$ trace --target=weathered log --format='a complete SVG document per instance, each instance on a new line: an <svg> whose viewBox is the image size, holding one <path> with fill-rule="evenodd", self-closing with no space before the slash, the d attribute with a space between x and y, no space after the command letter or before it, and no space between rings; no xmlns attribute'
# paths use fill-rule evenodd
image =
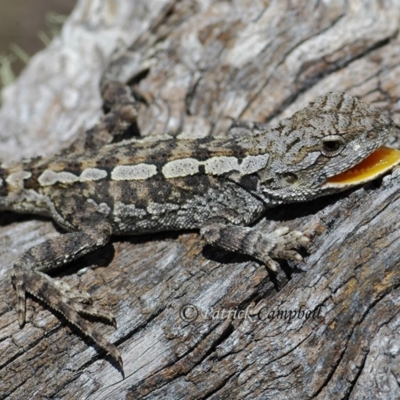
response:
<svg viewBox="0 0 400 400"><path fill-rule="evenodd" d="M87 290L95 301L115 312L118 328L94 321L98 330L119 346L124 360L125 379L109 356L36 299L27 298L27 322L23 329L18 326L15 295L9 276L14 257L35 244L59 234L51 221L3 212L1 216L0 243L1 274L0 291L0 398L117 398L176 399L399 398L400 366L399 333L400 273L398 255L400 244L400 171L380 180L338 196L272 209L260 223L267 231L283 225L304 231L313 239L302 263L284 264L278 278L269 275L264 267L253 260L204 246L197 232L152 235L138 238L115 238L111 244L75 262L55 275L72 286ZM132 83L147 99L138 124L143 135L185 131L187 135L224 135L233 120L243 119L271 123L290 115L324 92L335 90L348 92L387 111L399 125L400 40L398 36L400 9L393 2L247 1L242 2L81 0L65 25L60 37L34 58L18 80L5 91L0 117L0 155L3 160L57 152L94 123L102 113L98 82L105 70ZM127 51L128 65L122 70L110 61Z"/></svg>

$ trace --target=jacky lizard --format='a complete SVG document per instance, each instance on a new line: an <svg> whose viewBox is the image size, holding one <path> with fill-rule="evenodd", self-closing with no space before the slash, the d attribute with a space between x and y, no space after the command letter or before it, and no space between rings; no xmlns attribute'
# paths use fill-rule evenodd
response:
<svg viewBox="0 0 400 400"><path fill-rule="evenodd" d="M261 217L267 208L281 204L306 201L343 190L373 179L389 170L400 161L400 151L381 147L394 127L389 116L345 93L328 93L269 130L242 127L240 135L226 139L205 138L193 140L170 136L121 139L137 118L136 101L127 87L117 81L103 84L102 91L108 111L96 126L67 150L56 156L40 158L0 168L0 209L49 216L68 232L33 247L18 258L13 267L12 278L18 298L17 308L20 326L25 322L25 296L27 292L40 299L62 314L115 359L123 368L119 349L98 333L79 314L101 317L114 323L114 315L90 304L90 296L52 279L45 273L107 244L112 234L138 235L144 233L197 228L207 243L227 250L252 255L273 271L278 267L276 259L302 260L296 249L308 243L309 239L300 232L281 228L269 234L248 226Z"/></svg>

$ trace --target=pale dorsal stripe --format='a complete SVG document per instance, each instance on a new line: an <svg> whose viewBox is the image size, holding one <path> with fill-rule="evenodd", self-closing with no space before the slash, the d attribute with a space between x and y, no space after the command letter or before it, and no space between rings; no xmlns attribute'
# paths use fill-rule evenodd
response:
<svg viewBox="0 0 400 400"><path fill-rule="evenodd" d="M205 161L204 160L205 171L207 174L218 175L226 173L235 170L240 171L239 163L237 158L235 157L219 156L221 157L213 157Z"/></svg>
<svg viewBox="0 0 400 400"><path fill-rule="evenodd" d="M196 174L199 172L199 167L202 163L193 158L186 158L184 159L180 159L169 162L165 164L162 170L163 175L167 178L172 178L188 176Z"/></svg>
<svg viewBox="0 0 400 400"><path fill-rule="evenodd" d="M162 172L165 178L174 178L190 176L199 173L200 166L204 166L205 172L210 175L220 175L234 171L237 171L244 175L254 173L266 167L269 159L268 154L253 156L246 156L239 165L239 160L235 157L222 156L218 157L213 157L204 161L199 161L193 158L189 158L179 159L166 163L162 169ZM69 172L55 172L51 170L46 170L39 176L38 181L41 186L48 186L56 184L58 182L67 184L68 183L96 181L103 179L107 177L107 171L96 168L87 168L78 176ZM116 181L145 180L150 178L157 174L157 166L150 164L141 163L136 165L121 165L114 168L111 173L111 179Z"/></svg>
<svg viewBox="0 0 400 400"><path fill-rule="evenodd" d="M55 172L51 170L47 169L39 176L38 181L41 186L48 186L53 185L59 182L60 183L68 184L78 182L96 181L105 178L107 175L107 171L95 168L88 168L83 171L79 177L72 173L63 171L61 172Z"/></svg>
<svg viewBox="0 0 400 400"><path fill-rule="evenodd" d="M78 181L79 180L78 176L75 175L69 172L56 172L47 169L39 176L38 181L41 186L48 186L53 185L58 182L63 183L73 183Z"/></svg>
<svg viewBox="0 0 400 400"><path fill-rule="evenodd" d="M252 156L248 156L243 159L241 164L240 167L240 171L244 174L251 174L256 172L266 167L268 163L269 158L269 154L261 154L263 155Z"/></svg>
<svg viewBox="0 0 400 400"><path fill-rule="evenodd" d="M136 165L124 165L118 166L113 169L111 173L111 178L114 180L144 180L149 178L157 174L157 169L155 165L141 163Z"/></svg>
<svg viewBox="0 0 400 400"><path fill-rule="evenodd" d="M16 171L18 172L11 173L6 179L7 184L15 188L23 188L23 180L28 179L32 176L31 172L27 171Z"/></svg>
<svg viewBox="0 0 400 400"><path fill-rule="evenodd" d="M221 175L233 171L238 171L244 175L254 173L266 167L268 162L269 157L267 153L262 155L245 157L239 166L239 160L235 157L219 156L221 157L213 157L202 162L192 158L181 159L172 161L166 164L162 169L163 175L167 178L175 178L193 175L198 173L200 165L204 165L206 173L210 175Z"/></svg>
<svg viewBox="0 0 400 400"><path fill-rule="evenodd" d="M93 181L97 181L107 177L107 172L104 170L96 168L86 168L81 174L79 177L80 182Z"/></svg>

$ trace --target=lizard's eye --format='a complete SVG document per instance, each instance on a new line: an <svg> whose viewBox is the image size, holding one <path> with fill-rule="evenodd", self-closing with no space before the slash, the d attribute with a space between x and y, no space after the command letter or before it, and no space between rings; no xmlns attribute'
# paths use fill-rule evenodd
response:
<svg viewBox="0 0 400 400"><path fill-rule="evenodd" d="M287 183L292 184L296 183L298 179L296 174L295 174L291 172L287 172L287 173L282 174L282 176L285 180Z"/></svg>
<svg viewBox="0 0 400 400"><path fill-rule="evenodd" d="M323 138L322 142L321 151L323 155L330 157L335 156L341 152L343 150L345 143L342 137L337 135L330 135Z"/></svg>

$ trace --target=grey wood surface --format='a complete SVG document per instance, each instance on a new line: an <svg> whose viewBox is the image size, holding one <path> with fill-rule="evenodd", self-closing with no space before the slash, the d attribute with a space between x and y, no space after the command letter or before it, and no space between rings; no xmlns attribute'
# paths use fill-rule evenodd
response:
<svg viewBox="0 0 400 400"><path fill-rule="evenodd" d="M387 177L342 195L271 210L259 224L269 231L280 225L303 230L313 239L302 263L286 265L274 284L264 267L255 261L205 246L196 232L116 238L108 245L54 275L73 286L89 291L94 300L115 312L118 329L94 321L99 331L119 346L124 361L125 379L108 356L57 315L35 299L27 298L27 322L23 330L18 327L15 295L9 275L13 260L24 250L62 232L48 220L2 212L0 222L0 398L131 399L306 399L311 398L400 399L400 356L399 335L400 271L398 257L400 245L400 170ZM102 113L98 82L105 70L132 82L150 103L142 109L139 125L144 135L183 131L189 136L224 135L233 120L243 119L271 123L292 114L319 95L332 90L346 91L390 113L396 124L400 124L400 43L399 34L400 8L397 1L249 1L80 0L60 35L48 48L35 56L15 84L5 90L0 115L0 154L2 161L59 151L95 122ZM128 67L121 69L109 62L127 51ZM283 320L277 312L297 311L296 318ZM313 312L308 318L298 314L299 310ZM234 311L243 311L239 318L232 318Z"/></svg>

